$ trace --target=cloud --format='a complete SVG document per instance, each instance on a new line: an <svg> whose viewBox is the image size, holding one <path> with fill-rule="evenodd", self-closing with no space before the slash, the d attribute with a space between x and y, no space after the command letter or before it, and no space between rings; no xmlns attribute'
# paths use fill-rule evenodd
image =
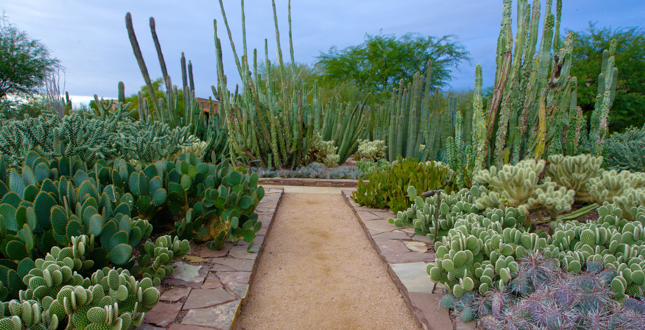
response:
<svg viewBox="0 0 645 330"><path fill-rule="evenodd" d="M126 12L131 12L135 29L151 78L161 77L161 72L148 27L148 17L155 17L158 34L169 72L175 84L180 84L181 74L179 63L182 50L193 63L197 96L205 97L211 96L210 87L217 82L213 28L213 18L218 21L218 34L222 42L225 68L231 90L239 80L231 49L217 1L186 0L181 2L168 0L154 1L145 0L139 1L23 0L2 4L10 22L45 44L66 68L66 88L72 95L116 96L118 81L124 81L128 95L136 92L144 83L129 43L124 19ZM493 85L495 66L495 51L501 16L502 0L467 0L451 1L429 0L402 0L395 2L382 0L293 1L291 5L295 57L298 62L313 63L316 56L334 46L341 48L362 43L366 34L395 34L399 36L409 32L437 36L456 34L471 53L472 64L463 63L450 84L456 89L471 88L473 84L475 64L482 64L484 72L484 86ZM645 14L645 3L641 0L626 0L617 5L614 1L598 0L564 0L562 29L585 30L589 21L598 22L599 27L609 26L618 27L642 25ZM247 42L250 54L257 47L260 58L264 59L264 38L269 40L269 58L275 60L276 41L271 2L267 0L246 0ZM229 22L238 54L242 53L241 16L239 1L224 1ZM276 1L283 55L288 58L287 0Z"/></svg>

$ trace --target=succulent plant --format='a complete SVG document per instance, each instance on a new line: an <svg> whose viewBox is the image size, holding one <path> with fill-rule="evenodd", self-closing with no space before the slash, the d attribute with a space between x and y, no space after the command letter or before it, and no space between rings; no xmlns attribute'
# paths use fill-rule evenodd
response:
<svg viewBox="0 0 645 330"><path fill-rule="evenodd" d="M358 140L359 144L358 148L358 152L361 156L361 157L366 159L377 160L382 159L386 157L386 153L387 147L384 140L376 140L372 141L368 140Z"/></svg>
<svg viewBox="0 0 645 330"><path fill-rule="evenodd" d="M578 202L588 203L593 201L586 184L593 178L598 178L602 172L601 166L603 161L603 157L583 154L576 156L550 155L549 159L550 163L546 170L546 174L556 183L560 186L575 191L574 199Z"/></svg>
<svg viewBox="0 0 645 330"><path fill-rule="evenodd" d="M141 273L143 277L152 279L154 286L159 286L163 277L173 274L174 266L169 263L186 255L190 250L190 246L188 240L181 240L176 236L172 238L168 235L159 237L154 243L150 239L144 244L139 246L140 255L138 259L138 264L131 270L136 274Z"/></svg>

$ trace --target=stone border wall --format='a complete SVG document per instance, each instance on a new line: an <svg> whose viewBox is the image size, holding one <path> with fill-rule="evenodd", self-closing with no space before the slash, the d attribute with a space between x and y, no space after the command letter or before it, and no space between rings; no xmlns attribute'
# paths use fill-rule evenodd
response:
<svg viewBox="0 0 645 330"><path fill-rule="evenodd" d="M253 282L259 258L263 252L265 238L271 230L276 211L282 199L284 188L266 187L266 194L255 209L263 228L256 235L253 247L259 250L255 253L247 253L247 244L243 242L237 245L227 242L222 249L215 251L210 250L203 245L196 245L191 242L191 252L185 257L173 263L176 267L174 273L162 280L160 301L150 312L146 313L144 323L139 329L156 330L160 329L181 330L228 330L232 328Z"/></svg>
<svg viewBox="0 0 645 330"><path fill-rule="evenodd" d="M352 188L357 186L359 180L343 179L323 179L301 178L284 178L277 177L273 178L259 178L259 184L266 185L274 185L297 186L327 187L343 187Z"/></svg>
<svg viewBox="0 0 645 330"><path fill-rule="evenodd" d="M350 190L343 190L342 193L347 203L354 211L368 239L386 265L389 274L410 309L414 314L420 327L427 330L475 330L475 322L463 323L459 320L453 325L448 309L441 307L439 303L443 296L443 285L433 283L426 271L426 264L435 260L435 256L430 239L425 236L417 235L412 228L408 227L399 228L387 221L389 217L396 218L395 214L389 209L374 209L361 206L352 200Z"/></svg>

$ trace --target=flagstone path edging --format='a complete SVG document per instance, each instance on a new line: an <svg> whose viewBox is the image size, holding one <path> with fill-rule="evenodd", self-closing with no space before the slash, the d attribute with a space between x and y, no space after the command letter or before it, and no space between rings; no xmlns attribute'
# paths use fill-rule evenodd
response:
<svg viewBox="0 0 645 330"><path fill-rule="evenodd" d="M367 237L381 258L387 265L388 273L398 288L404 299L422 327L429 330L470 330L475 329L475 322L463 323L459 320L454 326L447 308L440 307L439 303L444 294L441 283L436 285L430 279L426 271L426 264L433 261L435 256L430 239L425 236L415 234L414 230L408 227L399 228L387 221L389 217L396 218L395 214L390 209L374 209L361 206L351 199L352 190L343 190L342 193L346 201L354 211Z"/></svg>
<svg viewBox="0 0 645 330"><path fill-rule="evenodd" d="M275 177L271 178L260 178L259 183L263 185L275 185L298 186L326 187L345 187L349 188L356 187L358 183L358 180L346 179L325 179L303 178L288 178Z"/></svg>
<svg viewBox="0 0 645 330"><path fill-rule="evenodd" d="M265 187L266 194L256 209L263 228L257 233L253 246L259 250L255 253L247 253L247 244L243 242L237 246L227 242L222 250L212 251L201 245L191 244L191 252L184 258L175 262L176 267L174 273L162 280L160 302L145 315L144 324L138 329L203 330L228 330L232 328L239 313L241 305L245 300L254 276L258 259L263 251L265 238L270 230L275 214L283 195L284 188Z"/></svg>

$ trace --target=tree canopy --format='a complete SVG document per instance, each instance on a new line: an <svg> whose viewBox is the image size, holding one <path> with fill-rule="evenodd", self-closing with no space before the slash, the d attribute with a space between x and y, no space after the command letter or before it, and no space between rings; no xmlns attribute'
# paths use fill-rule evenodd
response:
<svg viewBox="0 0 645 330"><path fill-rule="evenodd" d="M630 126L643 126L645 122L645 32L641 27L620 28L613 30L607 27L599 29L591 22L589 28L585 31L575 31L571 75L578 77L578 105L587 113L593 110L598 86L598 78L601 68L603 50L610 49L611 40L616 38L615 65L619 69L616 97L610 113L611 120L609 124L610 131L621 131Z"/></svg>
<svg viewBox="0 0 645 330"><path fill-rule="evenodd" d="M36 93L46 80L48 75L59 65L58 59L50 57L50 51L38 40L31 39L24 31L21 31L7 21L6 17L0 17L0 99L4 98L7 94L31 94Z"/></svg>
<svg viewBox="0 0 645 330"><path fill-rule="evenodd" d="M428 60L432 60L432 79L431 83L433 87L444 87L451 78L451 68L457 68L462 61L470 61L469 53L462 44L457 41L455 36L449 35L438 38L431 36L426 37L412 33L408 33L397 39L394 35L372 35L366 34L364 43L339 50L334 46L330 48L328 53L321 52L316 65L321 69L323 80L328 86L349 80L356 82L361 89L375 93L390 91L398 87L401 78L405 84L412 81L413 75L418 71L425 72Z"/></svg>

